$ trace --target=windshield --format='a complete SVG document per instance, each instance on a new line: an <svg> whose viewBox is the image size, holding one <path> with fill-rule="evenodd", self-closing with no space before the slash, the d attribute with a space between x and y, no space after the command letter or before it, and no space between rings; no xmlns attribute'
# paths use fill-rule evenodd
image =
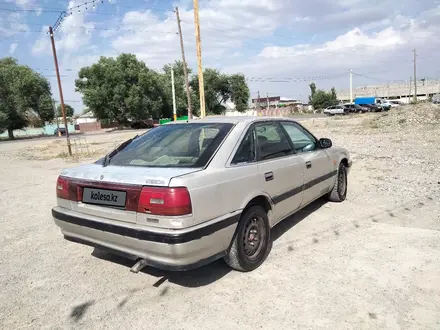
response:
<svg viewBox="0 0 440 330"><path fill-rule="evenodd" d="M125 166L168 167L204 167L212 156L231 129L233 125L229 123L187 123L183 124L170 124L157 127L130 142L128 145L112 157L108 165Z"/></svg>

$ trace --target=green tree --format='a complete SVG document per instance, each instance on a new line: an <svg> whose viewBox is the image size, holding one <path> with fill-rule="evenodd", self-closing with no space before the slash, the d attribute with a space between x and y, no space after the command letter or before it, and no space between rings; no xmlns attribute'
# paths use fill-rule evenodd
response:
<svg viewBox="0 0 440 330"><path fill-rule="evenodd" d="M125 124L132 120L144 119L152 117L157 118L164 114L171 115L172 110L167 102L167 98L163 86L163 80L160 74L148 68L144 62L137 60L136 56L132 54L122 54L115 59L105 57L101 57L99 61L91 66L82 68L79 72L79 79L75 80L76 90L83 94L83 101L86 106L92 110L97 118L102 119L114 120L121 124Z"/></svg>
<svg viewBox="0 0 440 330"><path fill-rule="evenodd" d="M311 104L314 108L315 109L320 109L335 105L338 103L336 91L336 90L333 86L330 92L327 92L323 90L319 89L317 89L315 83L312 82L309 86L311 91L311 95L309 97L309 104Z"/></svg>
<svg viewBox="0 0 440 330"><path fill-rule="evenodd" d="M53 101L50 94L44 94L40 96L38 104L38 110L36 111L38 114L43 123L46 122L51 122L54 120L55 116L53 104Z"/></svg>
<svg viewBox="0 0 440 330"><path fill-rule="evenodd" d="M250 96L250 92L246 82L246 77L242 74L234 74L230 75L228 80L229 84L230 98L232 102L234 102L237 111L242 112L246 111L248 108L248 104Z"/></svg>
<svg viewBox="0 0 440 330"><path fill-rule="evenodd" d="M309 103L312 104L312 101L315 95L316 91L316 84L313 82L309 84L309 86L311 90L311 95L309 97Z"/></svg>
<svg viewBox="0 0 440 330"><path fill-rule="evenodd" d="M47 101L51 96L50 86L47 80L27 66L19 65L15 58L7 57L0 60L0 131L8 130L8 135L10 139L14 139L13 130L24 128L28 123L28 117L33 113L37 114L42 121L51 121L54 117L53 108L49 109L47 105Z"/></svg>
<svg viewBox="0 0 440 330"><path fill-rule="evenodd" d="M223 114L226 108L224 104L228 101L232 101L236 106L236 111L243 112L247 109L250 93L244 75L240 74L229 75L223 74L216 70L207 68L204 72L205 98L206 113L217 114ZM198 76L194 75L191 80L190 84L197 98L197 99L194 109L199 109L199 87Z"/></svg>
<svg viewBox="0 0 440 330"><path fill-rule="evenodd" d="M68 104L65 103L64 106L66 114L66 117L72 117L74 114L74 108ZM57 115L58 117L62 117L62 111L61 104L59 104L57 108Z"/></svg>
<svg viewBox="0 0 440 330"><path fill-rule="evenodd" d="M335 87L332 87L331 89L331 93L332 99L333 101L337 102L337 95Z"/></svg>

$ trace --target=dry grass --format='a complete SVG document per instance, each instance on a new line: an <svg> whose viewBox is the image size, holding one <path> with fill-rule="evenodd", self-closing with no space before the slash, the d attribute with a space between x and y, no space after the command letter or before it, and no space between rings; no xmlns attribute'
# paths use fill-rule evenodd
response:
<svg viewBox="0 0 440 330"><path fill-rule="evenodd" d="M26 149L26 152L19 154L26 159L33 160L47 160L60 158L68 162L78 162L88 160L94 160L98 159L106 154L128 138L132 137L133 133L126 133L98 136L94 136L88 139L81 138L79 139L71 139L72 157L68 153L67 143L65 139L50 140L42 142Z"/></svg>

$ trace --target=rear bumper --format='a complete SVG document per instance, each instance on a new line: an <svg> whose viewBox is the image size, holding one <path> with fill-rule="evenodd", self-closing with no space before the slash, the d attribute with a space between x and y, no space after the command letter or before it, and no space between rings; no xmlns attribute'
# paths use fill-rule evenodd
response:
<svg viewBox="0 0 440 330"><path fill-rule="evenodd" d="M59 207L53 207L52 214L55 224L59 227L67 240L87 245L105 248L146 260L148 265L157 268L168 270L186 270L199 267L224 256L231 241L240 216L238 213L226 218L221 218L216 221L210 221L200 226L179 230L151 230L137 225L118 222L83 214Z"/></svg>

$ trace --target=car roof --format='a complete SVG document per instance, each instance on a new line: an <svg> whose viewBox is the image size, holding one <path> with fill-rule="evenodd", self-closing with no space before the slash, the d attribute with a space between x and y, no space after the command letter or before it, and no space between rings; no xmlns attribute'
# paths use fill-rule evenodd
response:
<svg viewBox="0 0 440 330"><path fill-rule="evenodd" d="M166 123L169 124L190 123L230 123L235 124L242 123L246 124L258 121L279 120L296 122L290 118L284 117L279 117L257 116L213 116L209 116L201 119L194 119L187 121L177 121Z"/></svg>

